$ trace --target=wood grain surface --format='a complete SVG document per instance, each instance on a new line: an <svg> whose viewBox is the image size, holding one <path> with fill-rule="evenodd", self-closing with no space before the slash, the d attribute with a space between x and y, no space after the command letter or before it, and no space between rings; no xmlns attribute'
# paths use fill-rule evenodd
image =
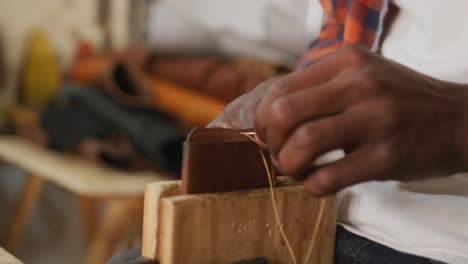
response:
<svg viewBox="0 0 468 264"><path fill-rule="evenodd" d="M244 259L260 257L266 257L270 263L293 263L275 221L269 190L265 189L237 192L213 194L187 195L173 195L179 183L157 183L149 185L146 192L145 203L143 253L145 257L153 259L157 258L162 264L192 263L229 263ZM280 219L298 262L302 264L311 239L313 230L320 204L320 200L307 194L302 186L278 187L274 189ZM311 258L308 263L321 264L333 264L336 223L336 206L335 197L326 197L326 206L314 249Z"/></svg>

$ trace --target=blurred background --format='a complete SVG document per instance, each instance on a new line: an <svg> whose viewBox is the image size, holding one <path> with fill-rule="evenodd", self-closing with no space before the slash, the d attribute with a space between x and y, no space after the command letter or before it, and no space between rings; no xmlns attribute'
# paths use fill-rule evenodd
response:
<svg viewBox="0 0 468 264"><path fill-rule="evenodd" d="M189 130L196 126L203 127L216 117L229 102L266 80L292 71L309 42L316 37L322 22L322 11L318 0L14 0L0 0L0 148L0 231L1 245L26 263L105 263L109 257L126 248L139 246L141 234L141 214L144 185L155 180L176 179L180 176L182 143Z"/></svg>

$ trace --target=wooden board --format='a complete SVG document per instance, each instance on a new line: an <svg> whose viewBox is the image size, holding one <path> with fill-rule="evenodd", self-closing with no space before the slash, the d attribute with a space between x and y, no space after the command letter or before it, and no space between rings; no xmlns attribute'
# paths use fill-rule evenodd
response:
<svg viewBox="0 0 468 264"><path fill-rule="evenodd" d="M5 264L20 264L23 263L9 253L2 248L0 248L0 263Z"/></svg>
<svg viewBox="0 0 468 264"><path fill-rule="evenodd" d="M163 264L196 263L230 263L244 259L260 257L266 257L270 263L292 263L291 257L276 225L268 189L216 194L184 195L169 196L168 191L169 185L162 186L158 184L154 184L148 187L146 195L152 195L154 198L146 197L143 249L143 256L152 259L156 258ZM320 200L309 195L305 192L302 186L276 187L275 192L279 215L287 236L291 244L299 263L303 263L307 249L309 245L320 204ZM335 197L327 197L325 210L312 256L308 263L321 264L333 264L336 223L336 208ZM158 189L166 194L158 194ZM169 188L175 188L174 184Z"/></svg>
<svg viewBox="0 0 468 264"><path fill-rule="evenodd" d="M162 198L180 195L181 191L181 181L166 181L162 182L158 182L147 185L145 192L144 205L143 219L142 248L142 255L148 258L152 259L156 258L157 240L156 238L158 233L158 214L160 202Z"/></svg>
<svg viewBox="0 0 468 264"><path fill-rule="evenodd" d="M93 196L128 196L143 195L146 184L160 180L167 180L172 179L168 176L152 172L127 172L115 169L86 160L80 157L65 154L52 151L36 145L28 140L15 136L0 136L0 159L27 171L35 174L51 182L80 195Z"/></svg>

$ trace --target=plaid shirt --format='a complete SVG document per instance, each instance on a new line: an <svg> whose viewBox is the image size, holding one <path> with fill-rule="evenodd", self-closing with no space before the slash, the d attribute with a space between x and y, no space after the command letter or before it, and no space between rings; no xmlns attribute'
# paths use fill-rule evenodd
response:
<svg viewBox="0 0 468 264"><path fill-rule="evenodd" d="M310 64L337 49L350 44L359 44L368 48L374 51L378 50L380 38L383 28L384 18L387 12L389 0L321 0L322 6L327 19L317 39L310 44L299 64L300 67L304 67Z"/></svg>

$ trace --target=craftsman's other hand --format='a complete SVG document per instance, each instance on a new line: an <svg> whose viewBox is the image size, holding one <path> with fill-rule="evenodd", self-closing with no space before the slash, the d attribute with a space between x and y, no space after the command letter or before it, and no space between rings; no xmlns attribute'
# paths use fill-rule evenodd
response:
<svg viewBox="0 0 468 264"><path fill-rule="evenodd" d="M468 128L468 103L466 86L437 80L429 77L372 53L363 48L351 46L338 50L309 67L286 76L274 83L259 106L256 114L255 129L260 140L265 142L275 159L280 171L286 175L301 176L306 178L304 182L306 190L316 195L328 194L350 185L364 181L392 179L406 181L445 175L466 170L468 166ZM315 168L311 167L315 159L322 154L335 149L345 149L347 154L344 158L330 164Z"/></svg>
<svg viewBox="0 0 468 264"><path fill-rule="evenodd" d="M244 129L253 128L254 124L255 114L258 106L270 87L275 81L277 79L273 79L264 82L251 91L239 97L230 103L218 117L210 123L207 127L218 128L227 128Z"/></svg>

